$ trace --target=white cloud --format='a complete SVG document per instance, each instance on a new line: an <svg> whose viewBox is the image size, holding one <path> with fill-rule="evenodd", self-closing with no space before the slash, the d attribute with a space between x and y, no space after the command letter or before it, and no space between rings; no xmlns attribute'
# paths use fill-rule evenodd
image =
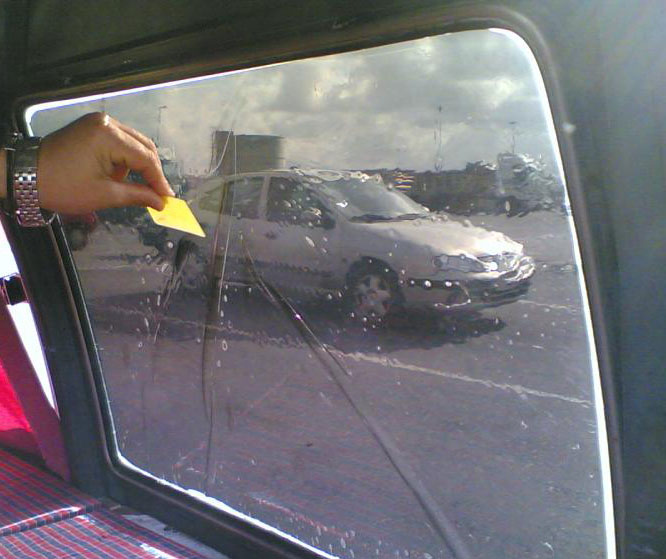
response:
<svg viewBox="0 0 666 559"><path fill-rule="evenodd" d="M520 42L510 36L486 31L468 31L356 52L293 62L233 74L201 82L160 89L37 113L32 121L38 134L53 130L85 112L105 108L109 113L157 138L159 106L164 106L159 133L161 143L175 147L186 168L201 170L209 167L212 130L233 128L238 134L270 134L285 137L287 162L335 168L394 167L428 169L443 161L444 168L461 168L469 161L494 160L498 152L508 150L514 134L518 150L551 161L554 157L538 85L534 80L533 66Z"/></svg>

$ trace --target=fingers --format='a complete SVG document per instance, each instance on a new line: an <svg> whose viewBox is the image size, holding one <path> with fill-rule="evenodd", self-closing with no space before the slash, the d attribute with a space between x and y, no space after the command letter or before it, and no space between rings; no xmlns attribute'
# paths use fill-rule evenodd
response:
<svg viewBox="0 0 666 559"><path fill-rule="evenodd" d="M125 130L126 126L118 127L111 151L111 161L115 167L123 166L134 171L141 173L147 183L157 194L165 196L175 196L164 176L159 158L154 144L137 132L131 134ZM149 142L148 146L142 141L136 138L137 134Z"/></svg>
<svg viewBox="0 0 666 559"><path fill-rule="evenodd" d="M117 207L132 206L151 207L159 211L163 209L165 204L161 196L156 193L153 189L145 185L139 185L131 183L110 181L106 183L104 190L107 198L105 206L110 207Z"/></svg>
<svg viewBox="0 0 666 559"><path fill-rule="evenodd" d="M122 130L126 133L133 137L142 144L148 149L158 154L156 146L153 141L146 136L140 132L114 119L112 119L114 123Z"/></svg>
<svg viewBox="0 0 666 559"><path fill-rule="evenodd" d="M114 181L119 182L124 181L127 177L129 173L129 169L124 166L115 166L109 177Z"/></svg>

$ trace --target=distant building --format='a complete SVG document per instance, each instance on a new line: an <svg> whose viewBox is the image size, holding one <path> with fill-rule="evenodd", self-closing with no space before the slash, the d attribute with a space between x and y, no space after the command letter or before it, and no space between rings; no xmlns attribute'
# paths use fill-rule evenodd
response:
<svg viewBox="0 0 666 559"><path fill-rule="evenodd" d="M281 136L265 135L237 135L230 131L214 131L211 158L211 167L213 175L230 175L238 173L263 171L271 169L283 168L285 164L284 149L284 140Z"/></svg>

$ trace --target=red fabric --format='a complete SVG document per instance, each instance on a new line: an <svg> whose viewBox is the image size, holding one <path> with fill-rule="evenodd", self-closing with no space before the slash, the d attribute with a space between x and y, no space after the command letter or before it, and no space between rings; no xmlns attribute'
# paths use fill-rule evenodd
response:
<svg viewBox="0 0 666 559"><path fill-rule="evenodd" d="M166 538L149 531L119 516L104 510L100 510L87 514L83 514L18 533L0 537L0 557L10 557L14 559L70 559L74 558L85 559L205 559L202 555Z"/></svg>
<svg viewBox="0 0 666 559"><path fill-rule="evenodd" d="M204 559L201 555L179 544L146 529L104 508L101 502L84 494L51 475L5 452L0 450L0 558L29 559L128 559Z"/></svg>
<svg viewBox="0 0 666 559"><path fill-rule="evenodd" d="M24 531L53 522L65 519L100 508L101 502L80 492L49 473L29 464L5 451L0 450L0 541L3 536Z"/></svg>
<svg viewBox="0 0 666 559"><path fill-rule="evenodd" d="M35 455L40 455L38 446L31 427L24 414L15 392L12 387L8 377L0 361L0 444L8 447L13 448Z"/></svg>
<svg viewBox="0 0 666 559"><path fill-rule="evenodd" d="M10 314L6 306L0 302L0 441L9 446L32 453L43 458L47 467L64 479L69 480L69 472L58 416L46 398L16 330Z"/></svg>

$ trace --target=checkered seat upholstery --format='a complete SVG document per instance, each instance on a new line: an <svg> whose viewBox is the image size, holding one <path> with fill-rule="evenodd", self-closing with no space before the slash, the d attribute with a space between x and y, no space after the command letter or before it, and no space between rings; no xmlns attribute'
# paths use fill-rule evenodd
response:
<svg viewBox="0 0 666 559"><path fill-rule="evenodd" d="M53 476L17 458L8 452L0 450L0 537L26 530L50 523L70 518L74 516L100 508L101 503L70 486Z"/></svg>
<svg viewBox="0 0 666 559"><path fill-rule="evenodd" d="M200 554L144 528L117 514L106 509L100 501L86 495L55 477L19 459L6 451L0 450L0 558L6 559L205 559Z"/></svg>

